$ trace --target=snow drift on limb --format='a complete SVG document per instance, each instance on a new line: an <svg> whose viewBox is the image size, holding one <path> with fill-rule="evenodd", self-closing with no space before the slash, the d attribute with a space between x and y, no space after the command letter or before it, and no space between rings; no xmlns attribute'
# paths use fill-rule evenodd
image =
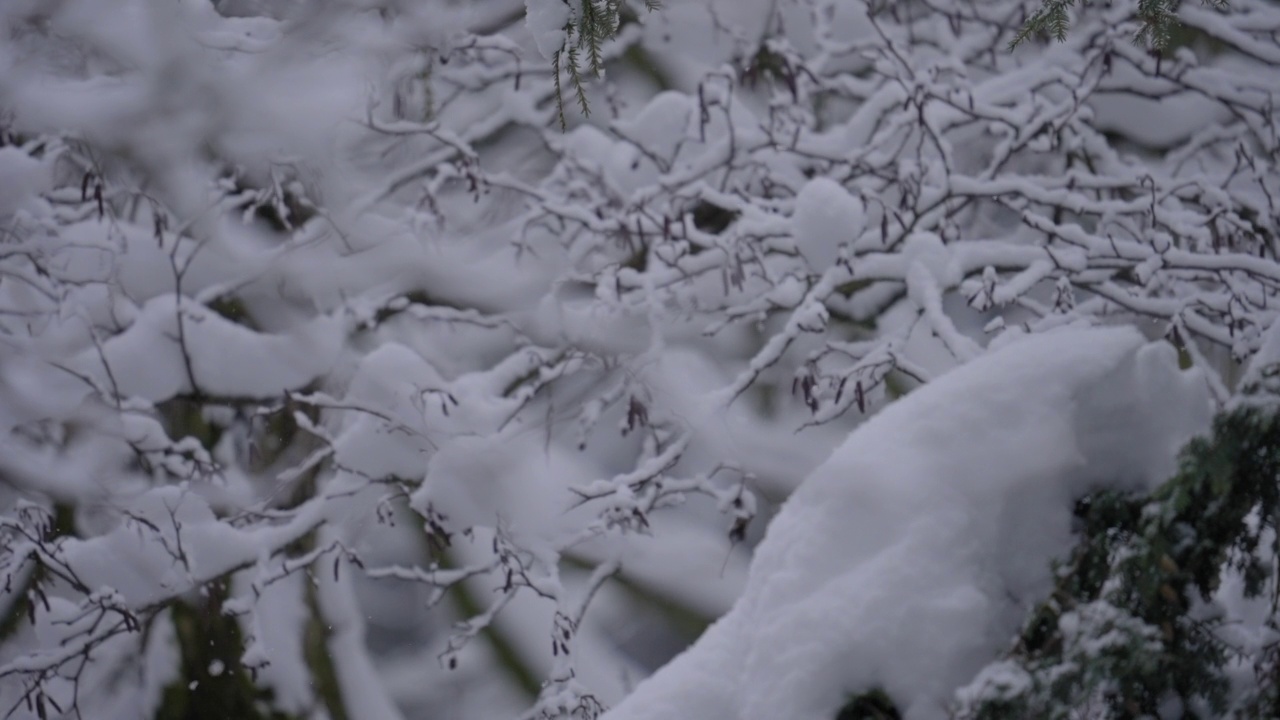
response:
<svg viewBox="0 0 1280 720"><path fill-rule="evenodd" d="M1208 425L1212 409L1203 379L1196 372L1180 373L1172 350L1165 344L1145 344L1136 330L1119 328L1064 331L1017 341L949 373L894 404L853 433L796 491L770 526L756 554L743 597L696 644L657 673L605 717L609 720L777 720L829 720L850 695L881 687L909 720L942 719L954 690L1006 646L1026 608L1044 596L1051 582L1049 561L1070 549L1073 499L1096 487L1148 487L1172 470L1177 448Z"/></svg>

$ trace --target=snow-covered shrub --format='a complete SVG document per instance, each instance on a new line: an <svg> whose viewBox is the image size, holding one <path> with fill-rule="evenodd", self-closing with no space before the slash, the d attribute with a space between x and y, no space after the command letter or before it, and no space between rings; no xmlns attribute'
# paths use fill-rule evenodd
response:
<svg viewBox="0 0 1280 720"><path fill-rule="evenodd" d="M756 551L742 598L699 641L606 715L609 720L831 718L848 695L877 687L909 718L944 718L954 691L1003 648L1032 603L1047 594L1053 582L1049 562L1072 545L1072 513L1075 499L1098 487L1135 491L1152 486L1169 470L1177 447L1206 426L1211 407L1201 378L1178 375L1174 353L1166 347L1146 346L1132 328L1062 332L1020 340L947 374L890 406L857 430L795 492L772 522Z"/></svg>
<svg viewBox="0 0 1280 720"><path fill-rule="evenodd" d="M1238 401L1214 420L1212 432L1192 440L1181 453L1179 470L1153 491L1107 488L1082 496L1076 509L1082 539L1056 571L1053 592L1031 612L1005 657L985 668L959 693L959 718L1116 718L1120 717L1273 718L1280 714L1280 614L1276 611L1280 590L1280 555L1277 551L1277 525L1280 520L1280 421L1273 391L1262 378L1274 376L1277 366L1271 348L1278 328L1274 325L1266 349L1255 356Z"/></svg>
<svg viewBox="0 0 1280 720"><path fill-rule="evenodd" d="M579 3L612 15L583 86L590 122L556 102L572 78L545 55L573 40L552 2L423 0L7 0L0 8L0 700L13 717L171 717L191 713L328 718L596 717L734 604L749 582L747 557L780 504L866 416L997 347L1066 327L1130 324L1195 368L1220 407L1232 401L1274 318L1280 279L1276 107L1280 9L1265 0L1234 0L1221 11L1184 3L1174 47L1154 56L1130 41L1142 24L1138 0L1079 6L1065 42L1009 44L1040 0L863 2L745 0ZM1060 350L1092 367L1117 368L1138 357L1136 334L1116 330ZM1031 361L1029 396L1071 386L1048 357ZM981 653L1001 654L994 640L922 693L929 711ZM1120 384L1114 413L1142 406L1160 387ZM833 714L831 675L814 674L813 714ZM1133 435L1068 432L1098 452ZM955 380L955 403L980 408L991 399ZM889 678L852 673L883 690L902 703ZM1048 551L1027 553L1026 578L1035 576ZM1178 427L1149 420L1142 443ZM987 378L997 399L1018 388ZM1154 472L1154 457L1119 474Z"/></svg>

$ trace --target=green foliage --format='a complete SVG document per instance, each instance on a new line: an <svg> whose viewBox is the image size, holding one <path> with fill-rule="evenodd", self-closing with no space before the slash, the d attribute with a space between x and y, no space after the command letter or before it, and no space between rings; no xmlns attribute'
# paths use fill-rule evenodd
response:
<svg viewBox="0 0 1280 720"><path fill-rule="evenodd" d="M565 40L562 48L554 53L552 61L553 76L558 117L563 130L567 125L561 76L562 72L568 76L570 86L580 110L584 116L589 116L590 112L585 85L587 72L599 78L603 76L605 59L603 49L604 43L615 36L626 20L626 6L623 0L563 0L571 7L570 16L564 28ZM661 5L660 0L645 0L644 5L648 11L657 10Z"/></svg>
<svg viewBox="0 0 1280 720"><path fill-rule="evenodd" d="M223 613L221 606L226 597L225 583L209 584L207 595L197 600L173 603L166 617L172 621L181 657L180 673L177 679L165 688L155 720L223 720L230 718L249 720L287 720L290 716L271 709L271 693L257 686L251 672L241 661L243 645L237 620Z"/></svg>
<svg viewBox="0 0 1280 720"><path fill-rule="evenodd" d="M1084 538L1067 563L1059 569L1055 593L1032 613L1008 658L987 669L962 695L959 717L981 720L1162 717L1160 707L1179 706L1186 718L1280 718L1279 652L1275 643L1259 649L1234 642L1223 630L1240 619L1231 618L1218 593L1225 576L1241 584L1233 599L1264 602L1271 608L1265 631L1277 631L1277 528L1280 512L1280 417L1273 408L1244 407L1218 416L1211 437L1193 440L1183 451L1178 474L1148 496L1103 491L1081 501L1077 511ZM1243 667L1250 683L1232 682L1227 673Z"/></svg>
<svg viewBox="0 0 1280 720"><path fill-rule="evenodd" d="M841 709L834 720L900 720L901 716L893 702L883 690L876 689L851 698Z"/></svg>
<svg viewBox="0 0 1280 720"><path fill-rule="evenodd" d="M1138 0L1136 17L1141 23L1134 42L1159 50L1168 49L1173 43L1176 31L1180 26L1176 15L1183 0ZM1065 38L1070 27L1069 11L1077 4L1077 0L1044 0L1043 4L1027 20L1010 44L1011 49L1032 36L1046 36L1062 42ZM1219 10L1225 10L1228 5L1227 0L1201 0L1204 4ZM1088 5L1087 1L1080 4Z"/></svg>
<svg viewBox="0 0 1280 720"><path fill-rule="evenodd" d="M209 302L208 307L214 312L228 321L242 325L251 329L257 329L243 300L233 295L228 294L220 296Z"/></svg>
<svg viewBox="0 0 1280 720"><path fill-rule="evenodd" d="M704 200L700 200L692 209L690 213L694 224L700 231L714 235L718 235L724 232L738 218L739 213L733 210L724 208Z"/></svg>

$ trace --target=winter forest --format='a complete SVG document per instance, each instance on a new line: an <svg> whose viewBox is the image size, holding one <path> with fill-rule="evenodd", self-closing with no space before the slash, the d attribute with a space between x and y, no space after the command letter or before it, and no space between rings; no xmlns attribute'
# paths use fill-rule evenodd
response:
<svg viewBox="0 0 1280 720"><path fill-rule="evenodd" d="M1280 2L1253 0L0 0L0 719L28 720L1158 720L1280 717Z"/></svg>

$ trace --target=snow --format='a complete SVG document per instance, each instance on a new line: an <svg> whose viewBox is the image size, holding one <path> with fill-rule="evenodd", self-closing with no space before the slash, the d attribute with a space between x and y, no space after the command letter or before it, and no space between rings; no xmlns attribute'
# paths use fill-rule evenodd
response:
<svg viewBox="0 0 1280 720"><path fill-rule="evenodd" d="M316 577L317 596L320 613L328 623L326 641L328 654L334 666L337 685L345 707L350 716L370 720L400 720L404 717L392 700L369 655L365 641L364 617L356 603L351 584L352 571L349 567L346 573Z"/></svg>
<svg viewBox="0 0 1280 720"><path fill-rule="evenodd" d="M543 449L540 433L503 433L488 437L460 437L447 440L436 438L440 449L432 456L426 482L413 496L412 505L424 514L428 506L447 517L451 527L494 526L501 523L507 531L521 538L521 543L536 549L551 540L563 523L566 513L565 490L572 484L585 482L593 476L593 470L577 455L558 447Z"/></svg>
<svg viewBox="0 0 1280 720"><path fill-rule="evenodd" d="M571 18L570 6L566 0L525 0L527 26L534 39L539 52L549 62L563 47L566 39L565 28Z"/></svg>
<svg viewBox="0 0 1280 720"><path fill-rule="evenodd" d="M40 205L39 194L48 190L52 184L49 169L46 164L13 147L0 147L0 187L3 191L0 195L0 223L8 222L17 210Z"/></svg>
<svg viewBox="0 0 1280 720"><path fill-rule="evenodd" d="M663 91L651 98L646 105L629 117L624 117L614 122L614 129L628 139L637 144L650 155L669 160L677 154L681 145L691 138L690 126L697 113L697 102L686 94L673 91Z"/></svg>
<svg viewBox="0 0 1280 720"><path fill-rule="evenodd" d="M563 286L541 300L530 318L529 332L537 337L569 342L582 349L606 355L639 353L644 350L649 340L649 330L645 325L645 318L636 312L598 302L592 297L575 297L573 293Z"/></svg>
<svg viewBox="0 0 1280 720"><path fill-rule="evenodd" d="M797 248L813 272L822 273L838 260L841 246L855 242L865 228L865 207L860 199L852 195L840 184L830 178L818 177L807 182L796 197L793 220Z"/></svg>
<svg viewBox="0 0 1280 720"><path fill-rule="evenodd" d="M955 256L936 233L918 232L910 235L905 239L902 253L904 260L909 268L918 265L927 270L927 274L940 288L948 288L956 285L961 274Z"/></svg>
<svg viewBox="0 0 1280 720"><path fill-rule="evenodd" d="M334 318L320 318L286 335L259 333L221 317L204 306L185 301L180 306L173 294L154 298L139 309L138 317L128 329L72 359L69 365L95 377L99 387L111 387L123 397L137 396L158 401L180 393L198 390L212 395L266 397L302 387L333 365L343 340L342 323Z"/></svg>
<svg viewBox="0 0 1280 720"><path fill-rule="evenodd" d="M307 617L304 578L294 575L282 579L259 590L254 597L254 610L245 623L249 642L241 659L245 666L255 668L265 686L272 690L275 703L285 712L301 713L315 701L314 690L306 665L304 640Z"/></svg>
<svg viewBox="0 0 1280 720"><path fill-rule="evenodd" d="M888 693L908 720L944 719L953 692L996 655L1016 629L1024 610L1043 597L1051 581L1049 561L1070 549L1073 499L1099 486L1144 487L1161 480L1183 441L1207 428L1211 407L1203 381L1196 372L1181 373L1168 346L1146 345L1137 330L1123 329L1069 329L1015 341L922 387L860 427L800 487L774 519L756 553L743 596L695 645L654 675L605 717L609 720L696 718L703 720L828 720L848 695L878 687Z"/></svg>
<svg viewBox="0 0 1280 720"><path fill-rule="evenodd" d="M1160 149L1174 146L1205 127L1223 122L1228 111L1216 103L1189 92L1169 92L1168 96L1153 99L1130 93L1103 92L1093 102L1097 128L1104 131L1121 130L1131 135L1134 141L1147 148ZM1103 88L1109 90L1112 84L1122 88L1145 80L1137 69L1126 63L1116 63L1116 75ZM1229 55L1216 60L1215 64L1224 72L1250 72L1247 63ZM1145 120L1158 116L1162 122L1150 122ZM1123 51L1137 53L1141 51L1124 47Z"/></svg>

